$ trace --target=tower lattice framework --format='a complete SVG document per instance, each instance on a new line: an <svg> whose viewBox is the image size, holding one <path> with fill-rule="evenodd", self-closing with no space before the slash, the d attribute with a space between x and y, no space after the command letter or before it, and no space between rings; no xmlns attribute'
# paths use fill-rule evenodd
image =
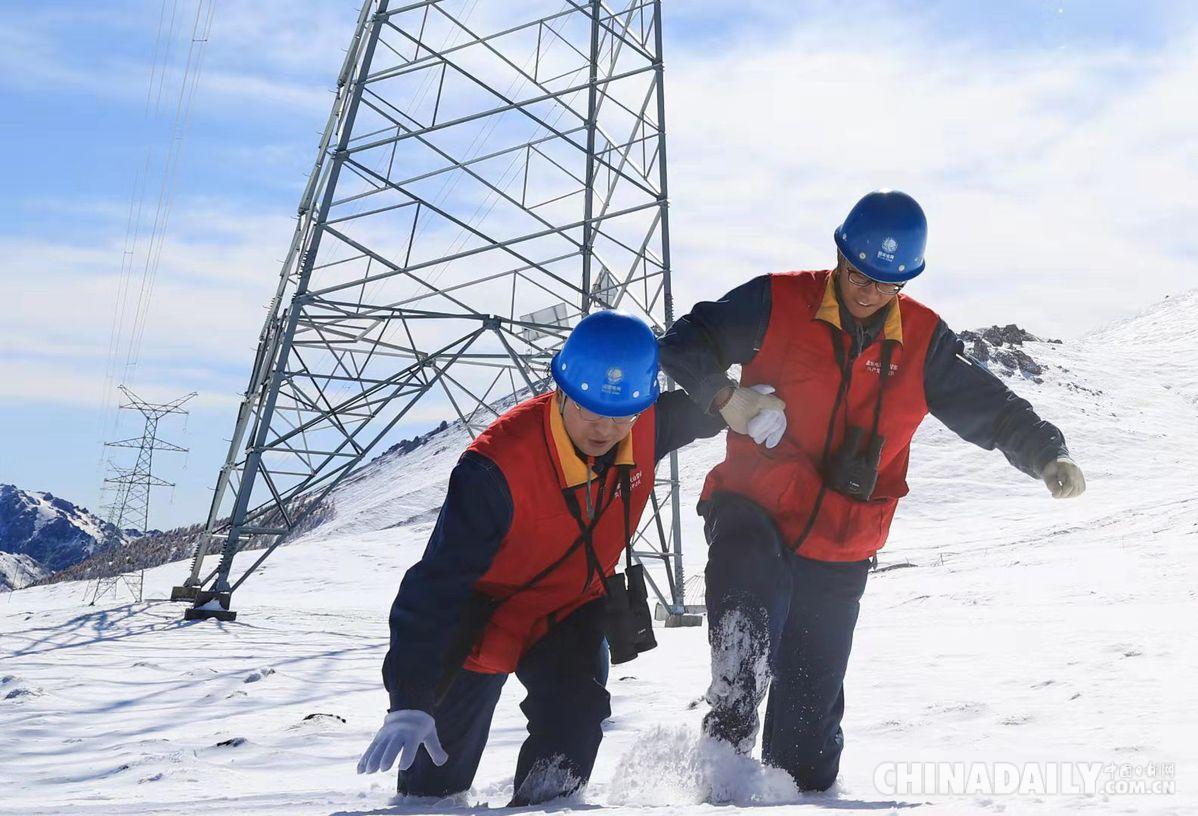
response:
<svg viewBox="0 0 1198 816"><path fill-rule="evenodd" d="M523 2L371 0L364 5L338 81L338 90L272 303L190 575L173 597L195 601L187 617L232 619L231 595L322 499L399 425L455 417L474 436L514 402L551 387L548 364L574 323L591 310L613 308L640 316L660 333L672 322L660 0ZM658 598L672 615L684 613L677 456L672 454L660 467L651 510L635 537L634 554L647 565ZM267 544L252 564L234 576L234 556L254 536ZM219 544L220 563L205 575L204 555Z"/></svg>
<svg viewBox="0 0 1198 816"><path fill-rule="evenodd" d="M132 468L109 464L114 475L105 478L104 485L115 492L105 514L108 525L100 549L114 559L124 558L119 549L124 531L133 525L144 533L148 530L151 492L153 487L174 487L173 483L153 475L153 460L155 451L183 452L187 449L158 438L158 425L162 418L171 415L187 415L182 406L195 396L194 392L164 404L147 403L123 385L119 389L129 401L120 408L138 411L145 418L141 436L105 443L108 447L136 449L136 459ZM97 579L91 589L90 606L108 594L118 592L123 585L137 601L143 600L144 568Z"/></svg>

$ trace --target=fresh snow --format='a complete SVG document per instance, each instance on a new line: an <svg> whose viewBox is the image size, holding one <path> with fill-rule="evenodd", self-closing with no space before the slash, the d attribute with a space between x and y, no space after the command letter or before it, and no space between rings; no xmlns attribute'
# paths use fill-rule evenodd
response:
<svg viewBox="0 0 1198 816"><path fill-rule="evenodd" d="M26 494L26 501L35 508L36 518L34 522L34 531L35 535L39 531L47 524L57 518L59 514L42 495L36 493Z"/></svg>
<svg viewBox="0 0 1198 816"><path fill-rule="evenodd" d="M37 561L28 555L4 552L0 552L0 592L21 588L45 577L49 573Z"/></svg>
<svg viewBox="0 0 1198 816"><path fill-rule="evenodd" d="M1192 294L1072 344L1029 343L1023 348L1047 369L1040 384L1017 377L1012 385L1064 430L1090 487L1077 501L1056 501L997 454L973 448L930 419L912 451L911 488L865 596L847 682L846 743L841 779L831 793L800 795L785 775L697 739L709 671L705 628L658 630L659 648L611 671L612 713L591 785L581 799L533 811L602 808L617 814L716 814L751 805L754 813L918 813L923 814L1198 813L1198 716L1192 703L1198 656L1193 631L1198 591L1198 358L1175 352L1198 339ZM404 571L423 550L448 473L466 438L452 428L409 454L382 457L335 493L331 519L272 556L233 598L238 621L184 623L181 606L158 600L86 608L80 583L28 588L0 599L0 814L342 814L474 812L504 806L524 729L519 682L508 681L473 792L450 803L393 802L394 773L358 777L354 766L386 713L379 668L387 645L387 610ZM1014 766L1033 789L1039 774L1102 766L1103 781L1143 768L1173 774L1174 794L896 793L875 785L876 772L913 762ZM690 447L682 457L687 575L701 575L705 549L694 502L705 472L722 457L722 439ZM146 597L162 598L187 574L186 562L147 571Z"/></svg>
<svg viewBox="0 0 1198 816"><path fill-rule="evenodd" d="M104 538L104 532L99 519L85 509L68 504L70 510L55 506L48 493L33 491L25 491L24 496L26 503L33 507L37 515L34 524L34 534L38 532L46 525L61 517L67 518L81 533L97 542ZM95 549L93 544L88 547L88 553Z"/></svg>

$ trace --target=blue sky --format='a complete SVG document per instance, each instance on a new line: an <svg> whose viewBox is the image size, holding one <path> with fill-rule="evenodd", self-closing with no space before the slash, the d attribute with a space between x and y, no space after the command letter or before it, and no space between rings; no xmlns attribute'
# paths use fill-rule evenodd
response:
<svg viewBox="0 0 1198 816"><path fill-rule="evenodd" d="M827 266L832 229L858 195L879 186L903 187L920 197L930 218L929 270L917 293L959 327L1014 321L1047 336L1075 337L1195 284L1194 190L1198 181L1198 10L1185 2L833 2L666 0L667 84L676 298L681 309L763 271ZM109 1L0 6L0 148L8 158L0 216L0 280L18 295L0 329L0 480L97 506L103 440L135 435L133 415L118 420L105 370L131 190L150 144L152 166L159 166L198 0ZM157 495L152 520L164 527L203 519L278 267L358 8L341 0L219 0L177 172L164 247L138 363L118 378L152 400L199 391L188 424L164 422L163 436L193 449L186 458L164 456L160 473L180 486ZM161 109L146 116L147 88L162 11L176 11Z"/></svg>

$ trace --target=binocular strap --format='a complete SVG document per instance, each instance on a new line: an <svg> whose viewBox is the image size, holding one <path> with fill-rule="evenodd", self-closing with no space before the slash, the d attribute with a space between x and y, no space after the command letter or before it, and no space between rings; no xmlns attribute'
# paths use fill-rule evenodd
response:
<svg viewBox="0 0 1198 816"><path fill-rule="evenodd" d="M834 353L840 370L841 378L830 416L821 458L821 473L827 468L835 429L836 419L842 405L845 401L852 380L852 365L856 357L847 355L841 342L839 330L829 324ZM883 339L879 375L879 389L870 436L867 446L872 444L877 435L882 411L885 388L890 372L890 363L892 358L894 341ZM791 549L797 552L810 533L821 509L823 500L828 488L825 480L821 478L821 484L807 522L797 540L791 545Z"/></svg>
<svg viewBox="0 0 1198 816"><path fill-rule="evenodd" d="M582 591L589 587L593 578L597 575L602 585L604 569L595 551L593 541L593 532L604 512L615 501L616 495L620 493L624 511L625 543L626 566L631 564L631 480L630 475L631 465L617 465L618 473L619 489L615 491L604 504L604 493L607 482L606 478L600 483L596 503L598 509L594 517L588 521L584 521L579 503L574 491L567 491L563 493L566 503L580 530L580 539L586 551L588 568Z"/></svg>
<svg viewBox="0 0 1198 816"><path fill-rule="evenodd" d="M586 590L597 571L602 585L603 572L592 542L593 531L604 513L615 500L617 492L623 492L626 541L626 552L630 558L631 546L629 534L631 524L630 513L630 466L619 466L621 491L616 491L604 501L606 479L600 483L596 503L597 511L589 521L584 522L578 500L570 488L562 493L567 505L579 528L580 534L559 557L513 591L502 598L494 598L476 590L469 600L457 635L446 658L444 669L437 687L435 699L438 704L447 692L458 670L474 648L494 613L507 600L537 585L568 561L580 547L585 549L588 567L586 580L581 591Z"/></svg>

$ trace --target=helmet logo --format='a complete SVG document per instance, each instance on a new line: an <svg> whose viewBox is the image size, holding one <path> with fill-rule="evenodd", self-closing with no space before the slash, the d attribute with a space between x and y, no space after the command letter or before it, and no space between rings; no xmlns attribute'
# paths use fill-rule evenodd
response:
<svg viewBox="0 0 1198 816"><path fill-rule="evenodd" d="M623 388L620 384L623 378L623 372L621 368L617 367L612 367L607 369L606 374L606 382L601 389L604 393L618 396L622 394Z"/></svg>
<svg viewBox="0 0 1198 816"><path fill-rule="evenodd" d="M895 253L898 248L897 241L892 237L886 237L881 243L881 249L876 253L876 257L888 262L893 262L895 259Z"/></svg>

